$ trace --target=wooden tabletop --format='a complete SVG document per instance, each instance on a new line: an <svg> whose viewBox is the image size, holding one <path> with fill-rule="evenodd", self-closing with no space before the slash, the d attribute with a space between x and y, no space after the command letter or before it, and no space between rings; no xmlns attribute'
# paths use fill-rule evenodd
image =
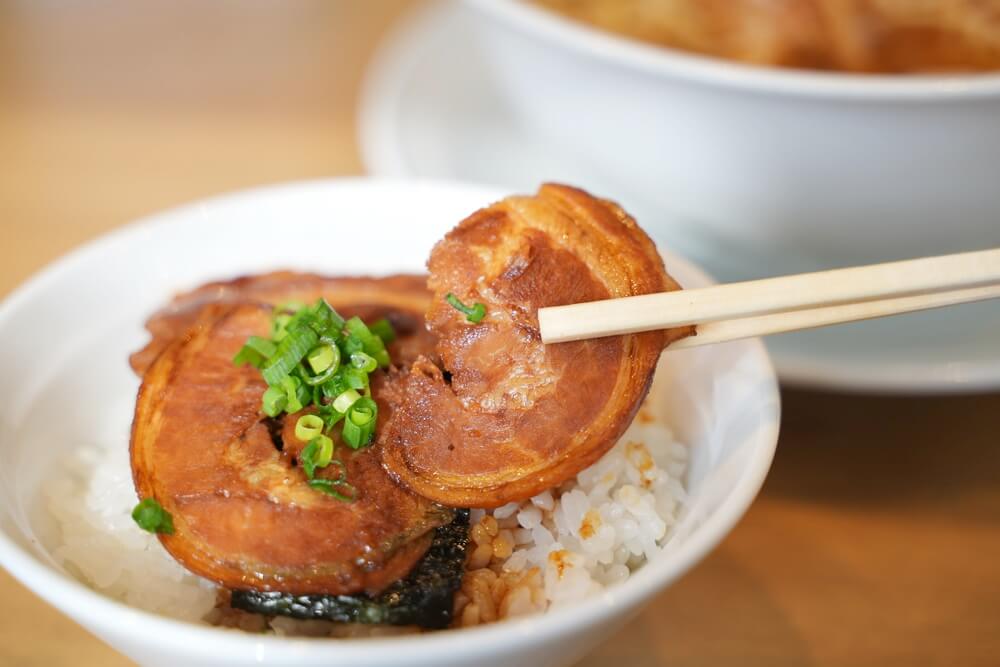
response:
<svg viewBox="0 0 1000 667"><path fill-rule="evenodd" d="M73 3L14 0L0 4L0 297L35 271L80 243L143 214L209 194L276 181L361 173L354 124L356 94L363 68L383 30L410 4L406 1L246 0L236 3L164 0L142 3L113 0ZM637 620L585 660L583 665L996 665L1000 656L1000 395L938 398L879 398L785 391L783 432L775 463L762 494L743 521L714 553L654 602ZM115 666L130 663L0 572L0 665Z"/></svg>

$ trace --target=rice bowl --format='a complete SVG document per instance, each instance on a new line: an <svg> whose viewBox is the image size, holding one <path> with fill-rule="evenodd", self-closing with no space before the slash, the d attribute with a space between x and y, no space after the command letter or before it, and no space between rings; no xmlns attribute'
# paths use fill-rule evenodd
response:
<svg viewBox="0 0 1000 667"><path fill-rule="evenodd" d="M32 386L14 388L5 383L0 391L12 407L0 431L4 469L16 473L18 484L5 480L2 489L6 498L0 554L3 564L27 585L120 650L143 664L228 664L252 661L310 664L339 660L357 664L389 664L402 653L421 656L427 664L504 663L514 659L529 664L571 662L626 620L629 612L700 558L733 525L757 491L770 462L777 430L777 396L773 373L758 343L752 341L668 355L658 374L665 390L657 393L657 408L690 454L684 481L690 497L664 550L624 581L581 603L475 630L356 642L315 642L226 632L152 615L97 595L61 572L54 560L67 555L53 515L45 509L39 490L54 477L47 463L27 454L43 442L66 446L64 460L103 433L121 438L129 417L115 405L130 401L135 385L120 360L142 337L136 323L169 291L214 277L290 264L321 267L331 259L324 253L304 257L298 245L248 241L236 249L224 243L237 230L270 225L277 216L304 230L331 218L366 216L372 226L392 230L384 272L405 269L412 247L426 247L436 231L491 194L456 187L347 182L294 185L208 202L123 231L78 252L15 294L0 310L0 336L10 341L2 360L16 377L34 350L55 345L44 333L74 329L76 341L36 374ZM110 291L122 306L113 321L89 322L47 307L72 296L79 309L98 308ZM43 310L48 325L31 340L11 335L10 326L33 308ZM209 237L184 266L157 264L169 246L191 250L186 239ZM72 406L60 421L38 419L51 399ZM427 215L427 227L398 225L400 210L420 210ZM671 260L682 280L696 285L701 279L697 271L676 258ZM88 390L95 369L108 369L105 392ZM200 590L179 604L201 604Z"/></svg>
<svg viewBox="0 0 1000 667"><path fill-rule="evenodd" d="M466 627L573 604L603 592L606 587L622 582L663 548L683 506L687 450L654 413L655 396L615 447L574 481L522 503L512 503L492 511L472 511L472 550L463 587L456 603L457 627ZM219 607L216 585L185 570L164 549L153 535L136 530L130 514L135 501L127 449L121 446L125 433L79 449L42 488L48 509L58 524L59 535L52 553L57 562L97 592L137 608L183 621L289 636L385 636L418 631L414 628L369 627L274 617L259 617Z"/></svg>

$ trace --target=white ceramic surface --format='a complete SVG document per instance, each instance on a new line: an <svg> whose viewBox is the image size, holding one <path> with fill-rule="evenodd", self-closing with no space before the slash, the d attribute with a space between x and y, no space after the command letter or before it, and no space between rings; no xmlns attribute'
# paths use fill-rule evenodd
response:
<svg viewBox="0 0 1000 667"><path fill-rule="evenodd" d="M471 8L444 2L415 13L390 36L369 69L359 114L360 142L366 166L375 176L439 178L495 183L518 190L529 190L545 179L576 183L622 202L656 238L702 264L720 280L730 281L828 268L837 264L830 257L812 256L793 238L776 240L764 234L752 236L742 229L722 230L668 211L624 170L617 170L585 151L584 142L566 143L524 117L498 80L497 68L490 60L482 34L489 24ZM821 330L773 337L767 341L782 379L795 384L837 389L894 392L938 392L975 391L1000 388L1000 304L983 303ZM621 125L612 136L634 131L630 125ZM608 152L622 152L612 139L607 145ZM994 228L1000 235L1000 211ZM843 264L863 262L861 257Z"/></svg>
<svg viewBox="0 0 1000 667"><path fill-rule="evenodd" d="M830 265L874 261L1000 245L1000 195L996 175L1000 167L1000 75L907 78L818 73L751 67L650 46L585 27L520 0L467 0L482 13L484 29L481 34L492 69L514 110L533 126L624 175L659 207L718 229L727 236L788 246Z"/></svg>
<svg viewBox="0 0 1000 667"><path fill-rule="evenodd" d="M434 241L466 214L502 195L497 191L444 183L345 180L309 182L254 190L186 206L131 225L84 246L37 275L0 305L0 498L0 564L39 595L140 664L169 666L272 665L559 665L571 663L620 627L649 600L706 554L732 527L754 499L770 464L778 433L779 405L775 376L762 345L755 340L665 354L654 385L654 407L663 412L692 452L687 482L691 499L666 550L625 583L572 608L487 627L404 638L351 640L286 639L192 625L133 609L91 591L60 568L51 555L55 542L54 523L40 502L39 487L53 459L79 442L95 440L126 448L130 408L138 383L127 366L127 355L144 342L143 320L173 293L209 280L284 267L330 273L367 274L420 270ZM710 282L703 273L680 258L668 254L668 265L682 283L699 286ZM345 231L360 229L374 242L371 250L343 241Z"/></svg>

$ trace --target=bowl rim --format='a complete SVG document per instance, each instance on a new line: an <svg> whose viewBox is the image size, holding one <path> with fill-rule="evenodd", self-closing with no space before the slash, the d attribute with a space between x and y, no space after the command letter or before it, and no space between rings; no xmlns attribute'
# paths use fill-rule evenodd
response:
<svg viewBox="0 0 1000 667"><path fill-rule="evenodd" d="M1000 73L938 74L899 75L843 73L761 66L699 55L670 48L647 44L588 26L522 0L463 0L467 5L516 30L567 49L645 73L675 77L690 82L754 92L781 94L806 98L844 98L859 101L877 101L908 100L935 101L973 99L1000 95Z"/></svg>
<svg viewBox="0 0 1000 667"><path fill-rule="evenodd" d="M173 652L181 643L206 660L242 662L290 659L305 664L324 664L333 657L368 662L375 653L391 656L403 651L453 651L464 645L471 655L504 649L514 637L525 643L537 643L570 635L576 628L593 626L615 612L636 607L695 565L730 532L756 498L771 465L777 444L781 409L777 378L769 356L759 338L740 342L762 371L762 390L773 396L774 418L756 436L757 443L730 496L700 524L699 530L663 559L649 563L625 582L573 606L503 622L457 631L405 636L329 640L251 635L192 623L141 610L94 591L75 578L58 571L12 539L0 527L0 564L26 587L57 609L104 638L129 634L153 651ZM74 267L104 253L108 247L129 242L172 224L172 220L201 215L208 209L259 197L287 197L320 189L370 189L374 196L398 195L399 190L437 188L445 195L458 190L499 193L500 188L438 180L374 179L361 177L299 181L246 189L199 200L147 216L92 239L42 268L0 302L0 326L4 326L18 308ZM700 268L680 257L668 252L666 260L702 280L713 282Z"/></svg>

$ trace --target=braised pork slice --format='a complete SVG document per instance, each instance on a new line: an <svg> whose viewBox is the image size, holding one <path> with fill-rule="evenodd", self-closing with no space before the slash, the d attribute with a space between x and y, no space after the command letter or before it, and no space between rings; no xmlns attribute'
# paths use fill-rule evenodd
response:
<svg viewBox="0 0 1000 667"><path fill-rule="evenodd" d="M435 246L429 261L429 285L434 295L427 317L428 328L438 339L436 356L417 360L401 383L399 405L381 435L383 464L395 478L420 495L454 507L494 507L528 498L567 480L605 454L627 428L649 388L660 352L667 343L692 333L690 328L548 345L541 343L536 314L541 307L680 289L668 275L652 241L620 207L568 186L544 185L534 197L512 197L472 214ZM476 325L445 300L451 292L467 305L478 302L486 305L486 317Z"/></svg>
<svg viewBox="0 0 1000 667"><path fill-rule="evenodd" d="M258 369L233 366L232 358L250 335L269 335L270 306L245 303L235 303L200 303L195 321L165 343L145 373L136 408L131 441L132 474L140 498L154 497L173 517L175 533L159 536L166 549L189 570L229 588L306 594L376 592L406 575L428 549L434 528L451 521L451 512L398 486L382 468L377 444L355 452L337 440L334 457L343 462L348 482L358 491L355 499L348 503L311 488L296 458L301 446L280 422L263 417L259 410L265 386ZM376 304L385 297L369 289L360 307L351 307L345 294L325 292L345 316L411 318L422 321L421 309ZM384 421L393 411L390 375L378 370L372 377L373 397L379 405L379 421ZM388 349L398 357L432 352L429 346L414 343L429 338L420 333L400 336ZM319 478L341 472L337 464L316 473ZM279 300L304 297L304 293L285 294Z"/></svg>
<svg viewBox="0 0 1000 667"><path fill-rule="evenodd" d="M188 292L177 295L168 305L153 315L145 324L152 340L129 358L134 371L141 376L153 361L171 341L188 330L198 319L203 308L212 304L259 303L274 305L291 301L312 303L322 296L338 311L347 308L367 322L386 315L400 336L394 359L405 362L433 348L433 339L423 326L423 314L429 304L430 294L427 289L425 276L397 275L379 278L365 277L330 277L307 273L280 271L206 284Z"/></svg>

